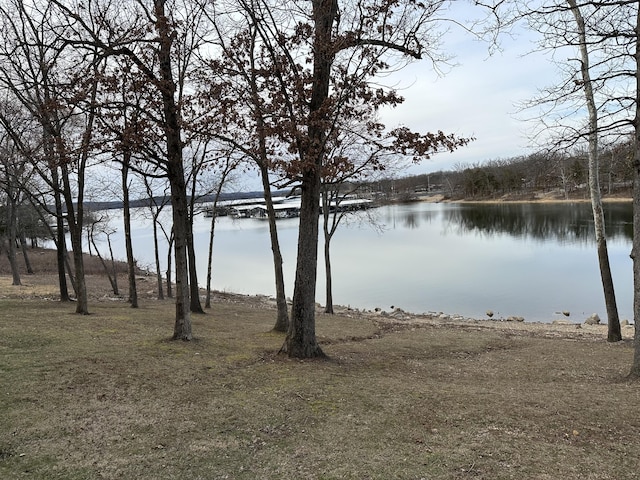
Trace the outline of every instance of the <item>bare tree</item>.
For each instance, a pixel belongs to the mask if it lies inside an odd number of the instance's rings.
[[[89,238],[89,242],[93,245],[95,251],[106,273],[112,288],[114,295],[120,295],[117,279],[117,270],[111,241],[111,237],[117,230],[109,225],[109,216],[103,212],[92,212],[94,215],[88,215],[89,221],[86,226]],[[104,234],[109,252],[109,265],[100,250],[97,240]]]
[[[634,235],[632,252],[634,277],[635,352],[631,375],[640,376],[640,291],[640,188],[638,184],[640,173],[638,87],[640,80],[640,42],[639,38],[640,14],[638,1],[605,1],[549,0],[538,4],[523,2],[507,2],[523,7],[505,15],[513,19],[524,17],[534,29],[542,33],[541,47],[558,51],[565,48],[577,50],[579,69],[574,68],[572,61],[558,63],[564,75],[561,82],[543,91],[542,97],[535,100],[553,106],[539,122],[545,131],[553,127],[557,134],[550,138],[556,147],[578,144],[587,138],[589,156],[590,186],[598,246],[598,254],[609,320],[609,341],[621,339],[614,297],[613,285],[610,278],[600,200],[600,189],[598,177],[598,142],[603,139],[612,145],[634,131]],[[585,125],[581,111],[586,102],[588,117]],[[500,9],[502,2],[494,2],[493,7]]]
[[[95,100],[101,63],[95,51],[88,51],[82,56],[74,56],[60,28],[59,17],[52,13],[50,2],[26,2],[7,1],[0,10],[0,17],[3,22],[3,43],[0,79],[5,89],[39,122],[43,135],[41,153],[38,157],[40,162],[34,164],[42,178],[46,178],[55,193],[59,236],[63,235],[63,218],[68,222],[73,251],[77,313],[88,314],[87,296],[84,274],[82,239],[84,180],[90,154],[96,105]],[[65,297],[65,283],[62,271],[64,238],[58,237],[59,274],[61,285],[61,297]],[[66,211],[63,217],[62,198],[65,204]],[[9,122],[3,122],[8,129]]]
[[[172,232],[166,229],[160,219],[165,206],[167,206],[167,185],[165,189],[159,189],[153,183],[153,178],[148,176],[143,175],[141,178],[144,184],[148,202],[147,207],[151,215],[154,244],[154,250],[155,268],[157,284],[157,293],[158,299],[164,299],[162,274],[160,258],[159,243],[159,228],[162,233],[166,241],[168,248],[167,256],[168,260],[167,265],[167,274],[166,278],[167,284],[167,297],[172,298],[171,275],[170,276],[171,263],[171,256],[173,240]]]
[[[633,77],[625,47],[621,47],[618,31],[629,31],[628,18],[630,4],[638,2],[581,2],[574,0],[549,0],[536,4],[515,1],[510,4],[518,6],[505,15],[509,23],[524,18],[532,28],[541,33],[540,48],[557,52],[569,51],[572,56],[577,52],[578,57],[556,62],[559,68],[560,80],[547,88],[526,106],[542,109],[543,113],[536,119],[548,151],[554,152],[580,149],[586,142],[588,155],[588,181],[593,213],[598,258],[608,320],[608,340],[614,342],[622,339],[607,248],[599,176],[600,138],[620,139],[629,130],[631,98],[618,92],[626,90],[627,79]],[[561,175],[567,196],[567,165],[562,161]],[[504,7],[497,2],[493,4],[497,8]],[[583,112],[586,105],[586,120]]]
[[[599,177],[598,122],[598,111],[590,71],[590,63],[589,44],[587,38],[587,31],[583,15],[575,0],[566,0],[569,6],[577,27],[577,43],[580,54],[580,75],[588,111],[588,123],[589,187],[593,213],[597,250],[608,320],[608,341],[615,342],[622,340],[620,325],[611,270],[608,253],[604,223],[604,216],[601,197]]]
[[[317,265],[318,219],[323,166],[327,153],[327,143],[347,107],[353,107],[354,101],[394,104],[402,100],[391,91],[368,89],[368,80],[386,65],[383,59],[395,52],[407,58],[419,59],[426,54],[427,38],[433,39],[434,31],[430,28],[445,2],[434,1],[425,3],[397,1],[359,1],[352,4],[341,4],[336,0],[317,0],[312,2],[312,8],[306,26],[309,33],[310,59],[313,66],[309,76],[308,111],[303,124],[305,129],[296,139],[299,158],[292,176],[300,184],[301,202],[299,238],[291,324],[282,350],[290,356],[306,358],[324,356],[315,336],[315,296]],[[439,147],[455,148],[461,143],[443,134],[422,136],[399,128],[394,134],[397,140],[394,147],[404,153],[409,146],[425,154]]]
[[[188,66],[190,49],[196,48],[196,43],[184,43],[185,32],[197,32],[197,26],[192,22],[198,18],[198,3],[161,0],[146,2],[139,0],[125,4],[115,4],[111,2],[89,1],[91,8],[81,4],[74,10],[62,1],[52,1],[68,19],[66,27],[69,38],[68,42],[81,50],[96,49],[106,56],[129,58],[138,75],[146,79],[152,87],[161,114],[156,123],[162,132],[166,155],[164,161],[159,165],[165,172],[169,182],[171,192],[176,278],[176,314],[173,339],[191,340],[192,336],[190,311],[189,270],[188,248],[191,237],[189,219],[189,214],[183,157],[183,142],[180,98],[181,94],[182,78],[186,73],[184,61]],[[108,27],[113,35],[103,33]]]
[[[210,225],[208,246],[207,269],[205,308],[211,308],[212,280],[213,251],[216,221],[218,216],[218,203],[221,195],[224,188],[232,178],[233,172],[237,167],[240,160],[236,158],[233,151],[222,153],[218,159],[212,164],[211,169],[216,174],[213,178],[214,182],[213,200],[208,208],[211,220]]]
[[[200,128],[219,141],[240,152],[257,167],[260,173],[266,207],[274,268],[277,314],[273,331],[286,332],[289,324],[288,306],[286,298],[282,255],[279,242],[275,211],[271,192],[272,184],[271,176],[276,169],[277,149],[274,150],[274,130],[282,119],[281,104],[278,100],[269,100],[270,79],[278,70],[277,53],[271,45],[273,41],[271,28],[273,19],[266,3],[252,0],[239,0],[240,12],[233,9],[231,14],[221,15],[221,11],[211,12],[209,16],[216,33],[213,43],[222,53],[220,57],[204,58],[202,63],[208,67],[202,78],[203,90],[199,98],[210,98],[213,91],[215,105],[200,123]],[[241,13],[243,22],[236,21]]]
[[[8,258],[12,274],[12,285],[22,285],[17,261],[18,219],[18,208],[22,190],[21,186],[25,167],[25,162],[19,160],[17,153],[9,140],[9,137],[5,135],[3,139],[0,139],[0,189],[4,195],[5,200],[4,213],[4,237],[3,246]]]

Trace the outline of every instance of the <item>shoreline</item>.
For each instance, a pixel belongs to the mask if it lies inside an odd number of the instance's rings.
[[[537,203],[544,204],[557,203],[561,204],[566,203],[591,203],[591,198],[572,198],[566,199],[553,194],[547,195],[536,195],[535,198],[522,199],[505,197],[492,199],[451,199],[442,194],[437,194],[433,195],[426,195],[418,197],[416,202],[435,203],[458,203],[481,204],[496,204],[503,203],[508,204]],[[605,196],[601,199],[603,203],[632,203],[633,199],[627,196],[621,197],[612,196],[612,197]]]
[[[550,338],[582,339],[597,341],[606,341],[607,333],[607,323],[602,323],[593,325],[565,320],[558,320],[551,322],[531,321],[501,318],[484,318],[480,319],[453,314],[431,312],[427,313],[412,313],[396,307],[393,311],[360,309],[342,305],[334,305],[334,315],[326,314],[322,305],[316,304],[316,323],[337,317],[343,317],[357,321],[362,320],[373,321],[377,323],[404,328],[444,328],[496,330],[515,335],[529,335]],[[267,295],[259,294],[254,295],[225,292],[214,292],[214,299],[227,303],[235,303],[273,310],[277,310],[275,298]],[[621,325],[623,341],[618,343],[633,341],[635,329],[633,324]]]
[[[460,315],[441,313],[436,315],[426,314],[416,314],[397,309],[391,313],[383,311],[379,312],[360,311],[340,306],[334,308],[337,314],[349,317],[354,316],[361,316],[373,319],[380,322],[409,327],[421,327],[428,326],[438,328],[488,329],[497,330],[516,335],[530,335],[554,338],[601,340],[606,342],[607,332],[607,324],[603,323],[591,325],[586,323],[579,323],[566,320],[560,320],[549,323],[536,321],[528,322],[523,320],[493,319],[480,319],[465,317]],[[621,325],[622,343],[633,341],[635,329],[633,324]],[[320,315],[327,315],[320,311]]]
[[[372,321],[381,325],[396,326],[400,328],[426,328],[494,329],[516,335],[530,335],[554,338],[599,340],[606,341],[607,323],[592,325],[564,320],[546,322],[499,318],[487,318],[479,319],[441,312],[413,313],[396,307],[393,311],[360,309],[341,305],[334,305],[334,315],[324,313],[323,306],[316,304],[316,323],[340,317],[357,321]],[[55,275],[45,274],[24,276],[23,285],[13,287],[11,275],[0,274],[0,301],[6,300],[39,301],[44,302],[59,301]],[[262,294],[249,295],[222,291],[213,291],[213,303],[219,302],[228,306],[235,304],[243,308],[247,307],[272,311],[276,310],[275,297]],[[90,292],[90,304],[101,304],[126,303],[126,295],[116,296],[111,292],[107,278],[103,275],[87,275],[87,281]],[[169,309],[173,302],[174,298],[156,299],[153,288],[155,278],[139,276],[139,298],[141,303],[165,304]],[[634,324],[621,326],[624,343],[634,339]]]

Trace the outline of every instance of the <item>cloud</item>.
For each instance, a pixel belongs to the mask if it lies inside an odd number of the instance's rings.
[[[534,37],[532,33],[524,33],[515,40],[505,41],[502,52],[489,56],[487,45],[471,40],[454,42],[456,51],[452,52],[458,65],[454,67],[444,76],[438,76],[429,62],[417,62],[391,75],[386,81],[386,85],[396,85],[406,102],[394,109],[381,110],[381,119],[389,127],[402,124],[420,132],[440,130],[466,137],[472,136],[477,139],[467,146],[453,153],[441,153],[417,167],[412,167],[411,173],[423,173],[452,168],[455,163],[481,163],[487,160],[513,157],[530,153],[533,144],[527,134],[532,131],[532,125],[526,121],[518,105],[531,100],[541,88],[547,86],[556,74],[553,64],[541,53],[532,53]]]

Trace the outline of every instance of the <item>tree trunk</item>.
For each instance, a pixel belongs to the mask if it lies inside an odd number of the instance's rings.
[[[56,229],[55,233],[56,254],[56,258],[60,296],[60,302],[69,302],[71,299],[69,293],[66,274],[66,237],[64,231],[64,222],[62,201],[59,189],[59,180],[57,168],[51,165],[50,169],[52,177],[52,182],[54,189],[53,194],[55,207]],[[47,152],[51,155],[50,151]],[[46,140],[45,147],[46,149]]]
[[[190,286],[190,312],[198,314],[205,314],[200,301],[200,294],[197,275],[196,262],[196,257],[192,231],[193,219],[193,210],[191,209],[188,222],[189,223],[189,227],[187,231],[188,237],[187,239],[188,263]]]
[[[211,300],[212,278],[213,245],[215,232],[216,215],[217,195],[212,210],[212,214],[210,228],[208,246],[207,269],[206,292],[205,304],[205,308],[211,308]]]
[[[153,231],[154,253],[156,269],[157,289],[157,296],[160,300],[164,299],[163,287],[162,274],[160,265],[159,244],[158,238],[157,217],[154,212],[153,223]],[[169,248],[169,259],[170,257],[170,246]]]
[[[123,216],[125,240],[125,245],[127,261],[128,281],[128,300],[132,308],[138,308],[138,301],[136,281],[136,268],[133,250],[131,231],[131,218],[128,180],[129,164],[130,155],[126,151],[123,161],[122,170],[123,210]]]
[[[325,235],[324,251],[325,271],[326,291],[325,313],[330,314],[334,314],[332,291],[332,276],[330,254],[330,242],[331,236]]]
[[[593,213],[598,258],[608,320],[608,342],[616,342],[622,340],[621,331],[607,247],[599,181],[598,122],[598,116],[591,78],[584,20],[575,0],[567,0],[570,6],[578,27],[579,43],[581,58],[581,72],[586,101],[589,114],[589,160],[588,169],[589,187]]]
[[[314,26],[313,55],[313,79],[307,124],[307,147],[300,153],[303,166],[301,185],[302,190],[296,271],[290,327],[283,348],[290,357],[302,358],[323,357],[324,354],[317,342],[315,332],[315,301],[317,273],[318,222],[321,181],[321,171],[325,153],[326,134],[328,128],[326,114],[323,109],[328,98],[331,70],[335,53],[332,38],[332,30],[338,11],[337,0],[312,0]]]
[[[250,47],[251,69],[251,92],[254,114],[257,125],[257,129],[259,145],[259,155],[256,159],[260,172],[267,213],[274,270],[276,293],[277,316],[273,331],[280,332],[287,332],[290,324],[285,288],[283,268],[283,260],[277,231],[276,216],[271,193],[271,187],[269,179],[269,150],[267,146],[267,133],[260,89],[256,77],[255,51],[256,47],[255,39],[257,28],[254,32]]]
[[[55,133],[52,137],[54,142],[56,157],[60,164],[62,178],[63,194],[67,210],[67,220],[69,227],[73,253],[76,283],[76,292],[77,296],[76,313],[85,315],[89,314],[87,289],[86,285],[84,267],[84,256],[82,246],[82,236],[84,213],[84,188],[86,167],[90,155],[91,141],[97,106],[96,102],[98,86],[101,77],[98,71],[99,61],[95,61],[92,66],[91,89],[87,100],[89,109],[86,117],[79,156],[75,162],[70,158],[64,141],[61,135],[62,130],[61,123],[54,110],[51,120],[56,127]],[[69,167],[73,163],[77,169],[76,188],[72,189]]]
[[[634,298],[633,302],[634,320],[634,353],[632,366],[630,372],[630,377],[640,378],[640,35],[636,35],[635,54],[636,82],[635,117],[633,143],[633,173],[634,177],[633,194],[633,243],[631,255],[633,262],[633,286]],[[636,19],[636,32],[640,32],[640,9],[638,9]]]
[[[175,101],[176,85],[173,79],[171,52],[173,37],[169,23],[165,13],[165,0],[156,0],[154,3],[159,46],[158,57],[161,81],[159,86],[162,98],[164,122],[164,130],[167,146],[167,172],[171,193],[176,275],[176,311],[173,340],[192,340],[192,328],[189,307],[189,283],[188,256],[189,230],[190,226],[182,150],[181,129],[178,117],[178,107]]]
[[[111,265],[111,275],[110,275],[113,279],[112,284],[113,290],[115,295],[119,295],[119,289],[117,281],[117,268],[115,259],[113,254],[113,250],[109,235],[107,235],[108,250],[109,250]]]
[[[74,272],[76,291],[76,313],[84,315],[89,315],[88,300],[84,270],[84,264],[81,235],[76,232],[77,228],[72,228],[70,233],[72,248],[72,255],[74,267]]]
[[[24,232],[21,228],[19,236],[20,244],[27,274],[32,275],[34,272],[30,260],[28,252],[28,247],[27,240]]]
[[[217,216],[217,208],[219,199],[226,181],[229,175],[235,168],[236,164],[232,159],[231,155],[229,155],[226,160],[225,166],[222,171],[215,193],[214,200],[212,206],[212,211],[208,249],[207,266],[206,299],[205,308],[211,308],[212,283],[213,244],[215,235],[215,227]]]
[[[17,262],[16,241],[17,232],[16,205],[12,194],[9,190],[6,208],[6,245],[8,258],[12,274],[12,285],[17,286],[21,285],[21,281]]]
[[[319,169],[313,169],[306,173],[303,181],[300,216],[300,225],[298,239],[298,249],[295,284],[290,325],[283,349],[290,357],[299,358],[312,358],[325,356],[317,342],[315,330],[315,305],[317,262],[320,179]]]
[[[322,203],[322,214],[324,238],[324,251],[325,273],[325,313],[334,315],[332,291],[332,275],[330,255],[330,245],[332,236],[335,231],[335,229],[330,228],[329,224],[330,214],[330,202],[329,193],[326,189],[321,193]]]
[[[173,339],[188,341],[192,339],[192,331],[189,304],[189,287],[187,231],[188,225],[188,208],[186,200],[183,167],[182,162],[169,162],[169,173],[171,185],[171,193],[173,216],[174,238],[175,268],[176,272],[175,285],[175,314],[175,321]]]
[[[75,278],[76,298],[76,313],[85,315],[89,314],[87,293],[84,270],[84,261],[82,245],[82,203],[80,199],[76,204],[78,209],[77,214],[74,205],[74,199],[72,191],[70,178],[67,166],[63,164],[62,169],[63,190],[67,212],[67,219],[70,235]],[[60,155],[62,159],[65,156]]]
[[[195,164],[191,173],[191,179],[190,183],[191,187],[190,196],[188,204],[189,211],[188,222],[189,220],[188,237],[188,254],[190,285],[190,309],[191,313],[201,314],[205,313],[200,301],[200,292],[197,271],[197,266],[193,234],[193,225],[195,218],[195,205],[197,178],[199,169]]]
[[[172,252],[174,241],[174,237],[173,228],[172,228],[168,244],[167,259],[166,281],[167,283],[167,295],[169,298],[173,298],[172,268]]]
[[[65,268],[73,289],[74,293],[77,297],[77,290],[75,274],[74,269],[70,261],[68,251],[66,247],[66,243],[63,244],[64,252],[64,262]]]
[[[263,161],[260,165],[264,196],[267,209],[271,246],[273,258],[276,292],[277,317],[273,330],[279,332],[287,332],[289,325],[289,320],[288,307],[286,298],[283,268],[283,259],[279,243],[277,230],[275,210],[273,206],[273,200],[271,194],[267,168]]]

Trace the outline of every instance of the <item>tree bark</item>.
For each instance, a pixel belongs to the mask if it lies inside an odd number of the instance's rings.
[[[63,194],[64,195],[67,213],[67,222],[69,229],[71,242],[74,270],[76,297],[76,313],[85,315],[89,314],[87,293],[84,270],[84,259],[82,245],[82,202],[80,198],[76,204],[78,211],[76,212],[69,173],[64,153],[59,153],[63,163],[62,168]]]
[[[12,274],[12,285],[17,286],[21,285],[21,281],[17,261],[16,243],[17,229],[16,206],[11,187],[7,187],[7,191],[6,220],[6,231],[5,235],[7,254]]]
[[[81,142],[79,157],[77,161],[77,183],[75,191],[72,187],[69,167],[72,163],[61,134],[62,130],[61,122],[54,112],[50,120],[55,127],[55,132],[53,136],[56,154],[61,167],[63,192],[67,211],[67,222],[69,227],[73,253],[77,296],[76,313],[89,315],[87,291],[84,268],[84,256],[82,246],[82,236],[84,213],[84,196],[85,174],[90,153],[91,141],[97,106],[96,102],[98,86],[101,76],[98,70],[99,63],[96,55],[95,62],[92,66],[91,88],[87,98],[88,110]]]
[[[276,216],[271,193],[271,187],[269,179],[269,155],[267,146],[265,116],[262,106],[261,92],[258,86],[255,62],[256,58],[255,51],[256,47],[255,38],[258,29],[252,31],[252,40],[250,46],[250,57],[251,67],[249,76],[253,111],[256,122],[259,150],[259,155],[255,160],[259,167],[267,213],[275,279],[277,314],[276,321],[272,331],[287,332],[290,324],[285,288],[283,268],[283,259],[279,242],[276,220]]]
[[[217,195],[212,208],[212,214],[209,234],[207,264],[206,296],[205,299],[205,308],[211,308],[211,300],[212,278],[213,245],[214,243],[216,216]]]
[[[27,274],[32,275],[34,272],[30,260],[28,252],[28,246],[27,241],[24,230],[20,227],[19,239],[24,261]]]
[[[193,238],[194,204],[194,197],[192,196],[189,205],[188,221],[189,225],[187,231],[188,259],[188,263],[190,286],[190,309],[191,313],[201,314],[205,314],[200,301],[200,294],[197,273],[195,248]]]
[[[125,245],[127,261],[128,281],[128,300],[132,308],[138,308],[138,300],[136,280],[136,268],[133,250],[131,231],[131,217],[128,178],[130,154],[125,151],[124,158],[121,172],[122,176],[123,204],[123,216],[125,240]]]
[[[55,233],[56,257],[60,298],[61,302],[69,302],[71,299],[68,288],[66,273],[66,241],[62,201],[59,186],[59,179],[57,167],[51,165],[50,169],[53,188],[53,194],[55,209],[56,229]],[[45,149],[47,149],[47,140],[45,137]],[[54,155],[49,149],[46,153]]]
[[[332,274],[330,254],[330,246],[332,237],[336,229],[329,226],[330,214],[330,205],[331,201],[329,192],[326,188],[321,192],[322,204],[322,216],[324,239],[324,252],[325,274],[325,313],[334,315],[332,289]]]
[[[212,284],[212,273],[213,251],[215,232],[215,228],[217,217],[217,208],[218,202],[226,176],[227,170],[226,167],[216,191],[211,213],[212,213],[210,226],[208,246],[207,265],[205,308],[211,308]]]
[[[586,33],[584,20],[575,0],[567,0],[578,26],[579,45],[581,60],[581,72],[583,85],[589,116],[589,159],[588,174],[590,195],[593,213],[598,258],[608,320],[608,342],[616,342],[622,340],[622,336],[615,295],[613,280],[609,261],[599,180],[598,123],[598,116],[590,73],[589,54],[587,47]]]
[[[267,210],[270,237],[274,268],[276,294],[277,316],[273,330],[277,332],[287,332],[289,325],[289,316],[285,290],[285,286],[283,268],[283,259],[280,247],[277,230],[275,210],[273,206],[273,202],[268,175],[268,170],[265,163],[261,161],[260,168],[265,202]]]
[[[173,215],[175,267],[176,272],[175,285],[175,321],[173,339],[188,341],[192,339],[192,332],[189,303],[189,282],[187,245],[188,211],[184,186],[184,175],[182,162],[170,161],[168,166],[171,186],[171,194]]]
[[[290,325],[283,349],[290,357],[302,358],[325,357],[324,353],[317,342],[315,331],[315,303],[317,272],[318,224],[321,180],[321,170],[325,153],[325,146],[327,130],[326,113],[322,111],[328,98],[331,70],[335,53],[332,38],[332,29],[338,13],[337,0],[313,0],[314,39],[313,44],[313,78],[307,125],[307,146],[301,154],[304,168],[301,178],[301,203],[296,272],[291,319]]]
[[[173,38],[168,19],[165,14],[165,0],[156,0],[154,3],[159,45],[158,55],[160,78],[160,89],[162,100],[164,120],[164,131],[167,144],[167,173],[170,186],[173,224],[176,279],[175,321],[173,339],[188,341],[192,339],[192,329],[189,305],[189,291],[188,246],[190,225],[182,151],[181,130],[178,114],[178,107],[175,101],[176,85],[173,79],[171,51]]]
[[[316,169],[312,169],[306,173],[303,181],[301,203],[297,261],[295,283],[291,319],[289,328],[283,349],[290,357],[299,358],[325,357],[324,353],[317,342],[315,328],[315,304],[317,265],[318,231],[320,180],[320,174]]]
[[[324,251],[325,271],[325,280],[326,284],[325,293],[325,313],[330,314],[334,314],[332,291],[332,276],[330,254],[330,242],[331,236],[325,235]]]
[[[634,350],[633,361],[629,376],[631,377],[640,378],[640,35],[636,35],[634,56],[635,60],[636,86],[635,111],[633,145],[633,173],[634,177],[633,194],[633,243],[631,255],[633,263],[633,286],[634,298],[633,302],[634,322]],[[640,32],[640,10],[638,8],[636,18],[636,32]]]
[[[157,291],[157,296],[160,300],[164,299],[163,287],[162,274],[160,264],[159,243],[158,236],[157,217],[154,212],[153,221],[153,234],[154,250],[154,254],[156,269]],[[170,258],[170,252],[169,255]]]
[[[166,283],[167,283],[167,297],[173,298],[173,291],[172,268],[172,251],[174,243],[174,232],[172,227],[168,243],[167,258]]]

